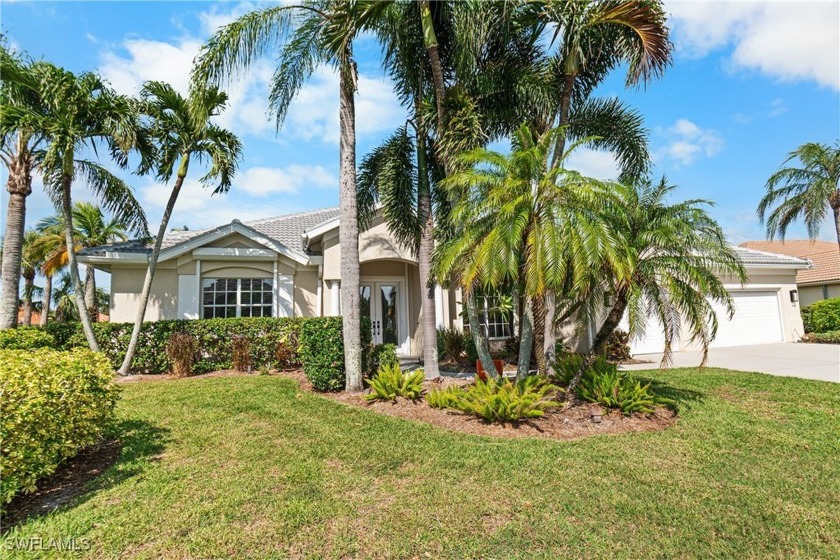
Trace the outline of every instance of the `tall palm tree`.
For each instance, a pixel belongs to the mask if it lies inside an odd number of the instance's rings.
[[[30,326],[33,309],[33,297],[37,289],[34,283],[36,275],[43,263],[43,259],[44,255],[38,250],[38,243],[40,236],[38,232],[30,229],[25,232],[24,237],[21,265],[21,276],[24,281],[22,313],[22,322],[24,326]]]
[[[466,293],[481,289],[492,291],[507,285],[515,285],[517,294],[525,299],[519,354],[518,376],[528,375],[534,332],[532,301],[549,290],[568,290],[570,295],[591,277],[590,271],[607,263],[619,270],[624,256],[623,248],[613,237],[604,216],[606,209],[617,203],[614,185],[585,177],[561,167],[569,152],[558,158],[551,158],[557,136],[566,131],[554,129],[541,134],[524,125],[513,136],[510,156],[479,148],[458,157],[460,170],[443,181],[445,188],[454,193],[453,219],[464,225],[454,237],[441,244],[436,255],[436,272],[440,280],[453,277]]]
[[[768,238],[772,239],[777,236],[784,240],[789,225],[798,219],[804,220],[809,236],[812,240],[818,236],[820,226],[825,219],[829,207],[833,213],[838,245],[840,251],[840,140],[833,147],[826,144],[816,143],[806,143],[789,154],[784,164],[797,160],[802,164],[796,167],[784,167],[772,175],[767,183],[767,193],[760,202],[757,210],[760,221],[766,222]]]
[[[241,143],[235,135],[210,121],[224,110],[228,99],[227,94],[214,87],[193,87],[187,100],[167,83],[151,81],[144,85],[141,95],[145,103],[144,110],[151,119],[151,135],[157,144],[157,179],[167,184],[175,173],[175,180],[162,216],[149,261],[140,298],[140,304],[125,357],[119,372],[125,375],[129,372],[136,350],[149,298],[162,243],[173,210],[192,161],[199,163],[209,163],[209,171],[200,180],[203,186],[213,188],[213,194],[228,192],[242,151]]]
[[[32,191],[32,172],[37,166],[37,155],[44,138],[38,130],[31,127],[21,127],[13,129],[4,129],[0,141],[0,158],[8,171],[6,188],[9,194],[3,249],[0,295],[0,329],[16,327],[18,314],[18,292],[22,269],[21,264],[25,226],[26,200]],[[0,116],[16,106],[34,112],[41,110],[39,93],[34,86],[36,82],[35,73],[39,64],[26,61],[20,56],[8,50],[5,45],[0,45]]]
[[[69,273],[65,272],[58,276],[54,292],[55,310],[55,320],[58,322],[78,322],[80,318],[73,287],[73,283]],[[96,310],[100,313],[106,312],[109,308],[110,295],[104,289],[96,288],[95,306]]]
[[[128,229],[117,216],[106,217],[100,207],[87,202],[78,202],[73,205],[72,213],[72,226],[75,252],[84,248],[95,247],[117,242],[126,241],[128,237]],[[35,248],[44,255],[43,268],[54,274],[60,268],[68,263],[70,256],[63,234],[66,228],[63,213],[41,219],[36,226],[41,235],[35,242]],[[84,300],[86,308],[92,313],[96,312],[95,298],[96,290],[95,269],[91,266],[86,266],[86,276],[84,284]]]
[[[733,302],[720,277],[724,273],[738,278],[742,283],[747,280],[744,268],[731,247],[727,243],[723,231],[706,210],[710,202],[698,199],[670,203],[666,200],[676,187],[668,185],[664,177],[658,184],[642,180],[633,187],[625,190],[623,204],[609,215],[609,222],[628,249],[626,261],[630,268],[621,274],[605,273],[613,302],[605,320],[593,339],[592,354],[599,354],[626,313],[631,335],[644,334],[647,317],[655,317],[663,329],[665,340],[664,363],[670,359],[672,341],[678,337],[682,327],[689,330],[693,340],[701,344],[705,363],[709,344],[716,335],[718,322],[710,300],[723,304],[731,317],[734,312]]]
[[[272,81],[269,103],[279,129],[292,101],[315,69],[322,64],[337,68],[339,76],[339,122],[340,128],[339,165],[339,232],[341,279],[341,302],[347,391],[357,391],[363,388],[362,356],[360,322],[358,215],[356,195],[356,168],[355,99],[357,72],[353,51],[353,43],[358,34],[374,25],[390,3],[373,0],[317,0],[294,6],[277,6],[250,12],[217,31],[204,47],[196,62],[192,78],[195,84],[219,83],[224,79],[243,71],[261,56],[279,47],[279,64]]]
[[[63,214],[66,245],[74,248],[72,188],[76,180],[82,180],[98,197],[104,206],[130,229],[144,236],[148,235],[145,215],[129,186],[98,162],[81,157],[86,150],[96,152],[105,147],[118,167],[127,167],[129,153],[137,148],[144,157],[147,147],[143,140],[136,103],[129,98],[117,94],[103,83],[99,77],[89,73],[78,75],[43,62],[34,83],[25,86],[40,92],[42,111],[32,111],[26,107],[12,106],[0,116],[0,131],[3,135],[18,130],[39,130],[44,136],[44,147],[39,164],[48,194]],[[94,351],[98,349],[85,299],[74,250],[68,252],[68,265],[80,318],[88,344]]]

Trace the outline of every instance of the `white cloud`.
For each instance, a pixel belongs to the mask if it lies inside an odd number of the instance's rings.
[[[734,114],[732,119],[739,124],[748,124],[762,118],[775,118],[787,112],[788,108],[782,99],[776,98],[767,104],[762,108],[747,113],[741,112]]]
[[[244,191],[252,196],[266,196],[279,193],[296,194],[307,187],[326,188],[335,188],[338,184],[338,179],[321,166],[301,165],[293,164],[285,168],[259,167],[253,167],[238,173],[234,180],[233,189]]]
[[[664,129],[660,128],[656,129],[657,134],[663,138],[666,143],[653,151],[653,159],[657,162],[670,161],[678,165],[689,165],[700,157],[712,157],[723,149],[723,140],[716,131],[709,129],[704,129],[688,119],[680,118],[671,126]]]
[[[785,81],[808,80],[840,91],[840,34],[837,29],[840,18],[840,5],[836,2],[741,2],[729,1],[691,2],[675,0],[667,3],[678,51],[690,57],[701,57],[715,50],[731,46],[732,50],[728,63],[734,70],[756,70],[766,75]]]
[[[615,180],[619,174],[619,166],[613,154],[609,152],[594,150],[589,148],[581,147],[576,150],[570,155],[566,161],[566,167],[577,171],[586,177],[590,177],[602,180]]]

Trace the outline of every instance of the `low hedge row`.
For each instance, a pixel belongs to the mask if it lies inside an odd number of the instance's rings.
[[[821,333],[808,333],[803,336],[801,340],[803,342],[811,343],[834,344],[840,344],[840,330],[836,331]]]
[[[0,506],[8,502],[20,491],[34,491],[37,480],[52,473],[62,461],[74,455],[80,450],[98,442],[112,418],[119,391],[113,383],[113,369],[105,356],[84,349],[62,352],[42,348],[35,350],[5,350],[0,353],[0,482]]]
[[[182,332],[192,335],[198,340],[199,355],[194,367],[194,374],[232,368],[232,338],[236,336],[246,337],[250,342],[251,363],[258,367],[262,365],[275,366],[278,346],[282,341],[299,335],[302,323],[314,319],[294,318],[230,318],[226,319],[181,320],[166,320],[144,323],[141,330],[140,341],[131,369],[136,373],[164,373],[170,370],[171,366],[165,347],[173,333]],[[95,323],[94,331],[101,350],[109,359],[115,369],[121,366],[130,338],[134,323]],[[46,330],[55,340],[56,348],[63,349],[88,346],[79,324],[53,323],[46,326]]]
[[[54,347],[56,344],[54,337],[40,328],[36,327],[20,327],[12,329],[6,329],[0,330],[0,350],[23,350],[39,348],[47,348]]]

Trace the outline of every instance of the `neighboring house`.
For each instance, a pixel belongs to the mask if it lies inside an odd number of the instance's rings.
[[[751,241],[740,244],[744,247],[809,259],[813,268],[799,271],[796,277],[801,305],[806,306],[821,300],[840,297],[840,251],[836,242],[803,240],[786,240],[784,241]]]
[[[340,315],[340,256],[337,207],[241,223],[237,220],[212,229],[197,231],[174,231],[166,234],[146,316],[147,320],[253,316],[302,317]],[[402,357],[422,356],[421,291],[416,257],[398,245],[379,216],[360,235],[360,270],[363,313],[371,316],[374,343],[393,343]],[[734,320],[722,325],[717,344],[724,345],[797,340],[802,333],[798,304],[791,299],[796,271],[809,266],[806,260],[737,248],[750,274],[750,283],[731,285],[739,310]],[[134,321],[150,250],[149,243],[131,241],[81,250],[79,261],[111,274],[110,320],[114,322]],[[435,288],[437,326],[462,326],[459,292]],[[502,341],[515,331],[515,323],[494,312],[493,298],[484,298],[483,319],[492,338]],[[643,340],[634,342],[635,347],[654,350],[662,335],[651,328]],[[575,346],[582,351],[587,347],[592,333],[580,333]]]

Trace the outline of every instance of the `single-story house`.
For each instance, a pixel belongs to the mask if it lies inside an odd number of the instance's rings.
[[[808,259],[812,264],[812,268],[799,270],[796,277],[801,306],[806,306],[821,300],[840,297],[840,251],[836,242],[830,241],[793,240],[783,241],[749,241],[741,244],[742,247],[773,252],[775,253]]]
[[[338,208],[330,208],[246,222],[235,221],[204,231],[172,231],[165,236],[146,316],[147,320],[261,316],[302,317],[340,315],[340,260]],[[394,343],[401,357],[422,356],[421,289],[416,258],[396,242],[379,216],[360,235],[360,271],[363,313],[371,315],[374,343]],[[746,285],[729,281],[738,309],[733,321],[722,320],[716,345],[795,341],[803,334],[796,296],[795,272],[810,265],[803,259],[736,247],[751,277]],[[114,322],[134,321],[151,246],[146,242],[130,241],[80,250],[79,261],[111,274],[110,320]],[[437,326],[462,326],[459,291],[435,288]],[[491,339],[504,340],[514,332],[515,324],[494,311],[493,298],[484,298],[483,320]],[[663,334],[650,327],[643,338],[633,342],[635,352],[657,351]],[[593,332],[577,333],[575,347],[586,350]]]

